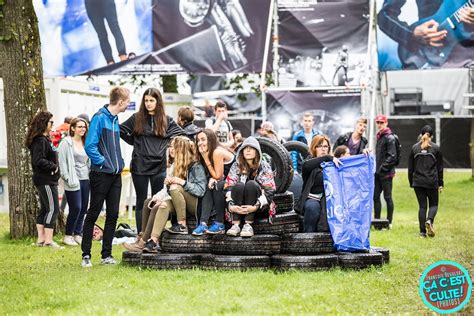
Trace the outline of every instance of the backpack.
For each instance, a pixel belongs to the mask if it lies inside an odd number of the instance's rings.
[[[396,155],[395,166],[398,166],[400,162],[401,158],[401,150],[402,146],[399,140],[399,136],[393,133],[391,134],[394,136],[396,148]]]

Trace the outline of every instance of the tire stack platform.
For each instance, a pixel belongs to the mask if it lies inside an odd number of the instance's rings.
[[[294,212],[294,201],[292,192],[275,194],[274,201],[277,207],[277,213],[272,223],[265,219],[257,219],[253,225],[255,236],[249,238],[233,237],[222,235],[205,235],[201,236],[183,235],[175,235],[164,232],[160,241],[162,252],[156,254],[140,253],[125,251],[122,256],[122,262],[127,265],[153,269],[190,269],[194,268],[227,270],[264,269],[274,269],[280,271],[299,269],[308,270],[319,270],[330,269],[338,266],[347,269],[363,269],[372,266],[379,266],[389,262],[390,254],[388,249],[373,246],[369,252],[361,253],[348,253],[336,252],[330,232],[300,233],[300,216]]]

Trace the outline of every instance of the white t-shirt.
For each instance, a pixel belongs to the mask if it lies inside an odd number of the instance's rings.
[[[223,120],[220,125],[218,130],[216,132],[217,137],[219,142],[221,143],[225,143],[229,141],[230,140],[230,136],[229,135],[233,129],[232,126],[229,121],[225,120]],[[212,128],[215,122],[215,118],[210,118],[206,120],[205,125],[206,128]]]
[[[307,143],[308,146],[310,146],[311,142],[312,142],[313,134],[312,132],[308,133],[304,133]]]

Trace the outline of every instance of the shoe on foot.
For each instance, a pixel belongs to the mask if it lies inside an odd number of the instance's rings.
[[[92,267],[92,265],[90,256],[84,256],[82,259],[81,266],[85,268],[87,268]]]
[[[254,232],[252,226],[250,224],[246,223],[243,227],[241,232],[240,235],[242,237],[250,237],[254,236]]]
[[[192,235],[196,236],[200,236],[204,234],[207,231],[208,227],[205,223],[201,223],[193,230]]]
[[[173,234],[188,234],[188,230],[187,227],[181,224],[175,224],[170,227],[171,228],[166,228],[166,231]]]
[[[214,222],[209,228],[206,232],[208,234],[224,234],[225,232],[225,228],[224,224],[218,222]]]
[[[434,237],[435,235],[435,233],[433,227],[433,223],[432,225],[431,220],[427,220],[425,224],[426,229],[427,233],[428,236],[430,237]]]
[[[57,242],[52,241],[51,243],[44,243],[44,246],[42,247],[47,247],[55,249],[63,249],[65,248],[61,246],[56,243]]]
[[[79,245],[83,244],[82,243],[82,236],[80,235],[74,235],[73,237],[75,242]]]
[[[161,249],[158,244],[151,239],[146,242],[142,251],[145,253],[156,253],[161,250]]]
[[[107,256],[109,257],[103,258],[101,259],[100,264],[105,265],[116,265],[118,262],[111,256]]]
[[[421,238],[426,238],[426,236],[427,238],[426,233],[420,233],[419,236]]]
[[[36,242],[34,245],[38,247],[43,247],[44,245],[44,241],[40,241],[42,242]]]
[[[78,246],[78,244],[74,239],[72,235],[65,235],[63,241],[64,244],[68,246]]]
[[[233,226],[225,233],[229,236],[234,236],[234,237],[239,235],[241,231],[241,230],[238,224],[233,224]]]
[[[132,252],[142,252],[144,248],[145,244],[145,242],[141,239],[133,243],[123,243],[124,248]]]

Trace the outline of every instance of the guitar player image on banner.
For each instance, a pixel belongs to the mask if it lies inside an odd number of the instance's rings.
[[[387,0],[383,1],[379,0],[378,5],[379,11],[377,16],[378,28],[379,65],[381,70],[414,69],[453,68],[468,67],[474,64],[474,0]]]

